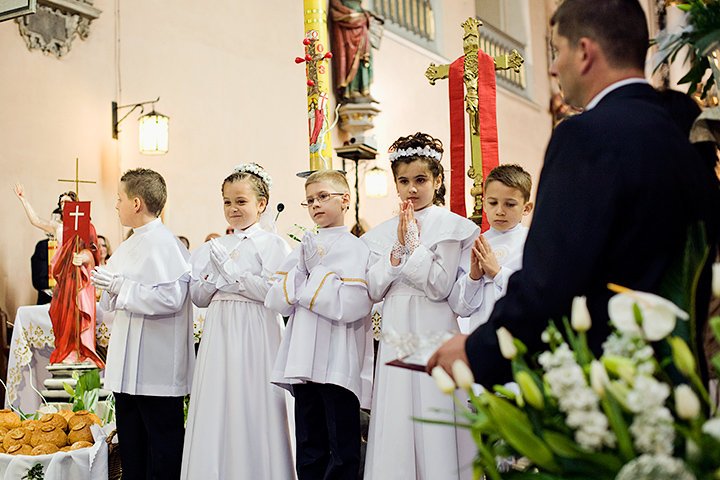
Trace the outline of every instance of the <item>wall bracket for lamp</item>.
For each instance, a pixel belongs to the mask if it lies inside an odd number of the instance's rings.
[[[131,104],[122,106],[118,106],[116,101],[111,102],[112,108],[112,138],[118,139],[119,129],[119,124],[132,112],[139,107],[141,109],[140,113],[142,114],[144,111],[144,105],[157,103],[160,99],[159,96],[156,100],[152,101],[148,101],[135,104]],[[130,111],[118,120],[118,111],[125,108],[129,108],[132,107]]]

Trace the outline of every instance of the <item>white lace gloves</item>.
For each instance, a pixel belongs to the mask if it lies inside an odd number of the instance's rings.
[[[233,259],[231,259],[227,250],[216,238],[210,241],[210,262],[213,273],[218,276],[217,288],[230,284],[240,283],[242,273]]]
[[[417,223],[413,221],[408,224],[404,239],[405,243],[405,250],[408,255],[412,254],[416,248],[420,246],[419,235],[419,229]]]
[[[95,287],[109,292],[113,294],[118,295],[125,278],[121,273],[113,273],[102,267],[96,266],[93,271],[91,277],[91,284]]]
[[[410,255],[413,253],[416,248],[420,246],[419,235],[419,229],[416,222],[411,222],[407,225],[407,229],[404,238],[404,245],[397,241],[395,243],[392,248],[391,253],[393,258],[399,261],[405,254]]]

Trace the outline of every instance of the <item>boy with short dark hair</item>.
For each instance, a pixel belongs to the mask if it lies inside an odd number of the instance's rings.
[[[105,267],[96,267],[92,277],[93,285],[104,290],[99,307],[105,311],[115,311],[113,330],[108,349],[104,386],[115,395],[118,437],[122,440],[121,461],[124,479],[178,479],[180,475],[184,430],[184,397],[190,390],[195,357],[191,301],[187,291],[190,275],[189,252],[159,218],[167,197],[165,181],[156,171],[138,168],[125,173],[120,181],[116,206],[122,225],[133,229],[134,234],[119,246]]]
[[[296,446],[296,468],[299,480],[322,479],[328,480],[349,479],[356,480],[359,474],[361,441],[360,420],[360,407],[369,407],[372,384],[373,352],[372,332],[368,317],[372,304],[367,291],[366,272],[370,249],[344,226],[344,215],[350,204],[349,188],[343,173],[331,170],[321,170],[310,175],[306,182],[306,200],[301,204],[307,208],[312,220],[320,229],[317,237],[310,231],[306,232],[301,243],[287,258],[273,277],[273,283],[266,297],[265,306],[289,318],[270,381],[291,391],[295,400]]]
[[[452,308],[460,317],[458,321],[462,333],[469,333],[482,324],[486,322],[497,300],[505,295],[508,282],[511,275],[522,267],[523,250],[528,231],[521,223],[522,218],[531,212],[533,205],[530,201],[532,182],[531,176],[520,165],[500,165],[492,170],[486,179],[483,202],[483,210],[490,224],[490,229],[476,239],[472,249],[470,271],[458,278],[448,299]]]

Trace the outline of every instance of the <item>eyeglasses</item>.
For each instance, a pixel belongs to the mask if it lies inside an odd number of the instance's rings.
[[[312,207],[316,201],[318,205],[323,204],[330,200],[331,197],[335,195],[339,195],[341,196],[346,194],[342,193],[334,193],[322,192],[316,197],[308,197],[305,201],[300,203],[300,205],[306,208]]]

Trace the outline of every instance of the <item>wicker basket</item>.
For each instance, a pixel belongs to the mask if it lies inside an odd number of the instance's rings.
[[[120,447],[119,443],[111,443],[117,433],[117,430],[113,430],[107,438],[106,441],[108,445],[108,476],[109,480],[119,480],[122,476],[122,471],[120,457]]]

